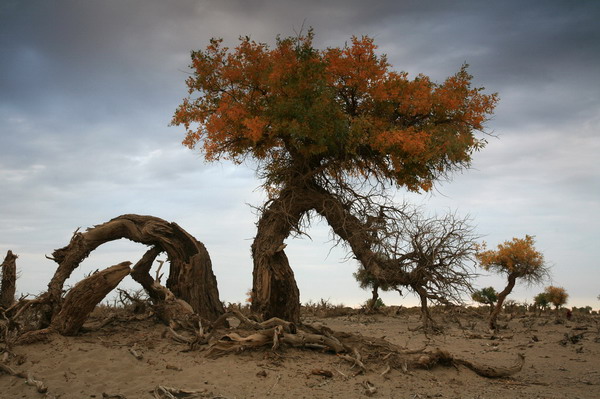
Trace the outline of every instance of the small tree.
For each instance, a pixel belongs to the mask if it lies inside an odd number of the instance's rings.
[[[534,297],[534,303],[535,307],[539,310],[540,315],[542,311],[547,309],[549,305],[550,301],[547,293],[545,292],[541,292],[543,293],[540,293]]]
[[[490,309],[490,314],[493,310],[496,302],[498,298],[498,294],[493,287],[487,287],[476,291],[471,295],[472,299],[477,302],[485,305],[489,305]]]
[[[548,301],[554,305],[557,317],[558,315],[559,308],[563,305],[567,303],[568,295],[565,289],[561,287],[549,286],[545,288],[545,293],[548,299]]]
[[[498,293],[498,299],[495,308],[490,314],[489,325],[490,329],[497,330],[497,318],[501,311],[505,299],[512,291],[518,280],[523,281],[530,285],[544,281],[548,275],[548,268],[544,260],[543,254],[534,248],[535,241],[533,236],[526,235],[524,239],[516,238],[498,245],[496,250],[485,250],[487,244],[483,243],[481,249],[477,254],[477,258],[483,268],[487,271],[495,271],[499,273],[503,273],[507,275],[508,284],[502,291]]]
[[[472,291],[472,279],[475,275],[474,268],[477,236],[474,234],[468,218],[460,218],[454,214],[449,214],[442,217],[424,217],[418,208],[405,205],[400,209],[396,209],[396,213],[401,213],[402,217],[389,217],[389,208],[387,212],[388,216],[378,221],[374,221],[370,224],[378,256],[387,256],[394,260],[383,277],[377,277],[367,271],[362,264],[355,276],[363,287],[378,287],[385,290],[394,289],[400,292],[400,287],[405,287],[419,296],[424,330],[428,330],[433,325],[428,308],[428,302],[444,304],[462,303],[462,294]]]
[[[359,265],[359,269],[353,275],[358,282],[362,289],[371,289],[372,296],[367,302],[366,310],[370,312],[377,309],[380,302],[379,293],[379,289],[384,290],[382,291],[397,290],[401,293],[400,289],[396,286],[391,285],[384,281],[380,281],[371,274],[363,267]]]

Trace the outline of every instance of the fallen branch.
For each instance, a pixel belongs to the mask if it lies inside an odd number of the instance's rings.
[[[28,372],[29,373],[19,372],[16,371],[6,364],[0,363],[0,371],[1,371],[11,376],[25,379],[27,385],[34,386],[39,393],[47,393],[48,388],[46,386],[42,381],[35,379],[32,373]]]
[[[188,398],[192,398],[200,396],[204,396],[208,393],[204,390],[186,390],[174,388],[172,387],[162,386],[158,385],[152,392],[155,399],[171,399]]]

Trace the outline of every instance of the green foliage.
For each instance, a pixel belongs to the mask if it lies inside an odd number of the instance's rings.
[[[493,287],[487,287],[476,291],[472,294],[471,298],[476,302],[493,306],[497,299],[497,293]]]
[[[382,299],[381,298],[377,298],[375,302],[373,304],[373,299],[371,299],[367,300],[363,306],[363,308],[368,309],[374,311],[376,311],[386,307],[386,306]]]
[[[186,128],[185,145],[191,148],[201,147],[208,161],[229,159],[239,163],[250,157],[259,161],[259,174],[266,178],[266,187],[273,189],[280,187],[290,173],[308,173],[327,180],[342,180],[360,176],[405,187],[412,191],[429,190],[437,179],[469,165],[472,153],[485,146],[485,140],[475,138],[474,131],[482,131],[498,100],[497,94],[484,95],[481,88],[472,87],[466,65],[442,83],[435,83],[423,74],[409,80],[408,73],[394,71],[384,55],[378,55],[374,39],[353,37],[349,45],[321,50],[313,47],[313,30],[308,35],[277,39],[275,49],[245,37],[234,50],[224,47],[221,39],[213,39],[204,51],[192,51],[192,73],[186,81],[190,93],[177,108],[172,123]]]
[[[534,304],[541,309],[546,309],[549,305],[550,304],[550,300],[547,293],[546,292],[542,292],[535,296],[533,300],[534,300]]]
[[[360,265],[358,271],[352,274],[359,283],[359,286],[363,289],[371,289],[376,287],[384,291],[397,290],[399,286],[390,284],[382,280],[378,280],[361,265]]]

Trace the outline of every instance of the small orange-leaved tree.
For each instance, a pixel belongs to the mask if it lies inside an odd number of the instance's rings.
[[[373,39],[353,37],[349,44],[339,48],[316,49],[313,45],[313,33],[277,40],[274,47],[243,37],[235,49],[224,47],[221,40],[213,39],[205,50],[192,52],[191,76],[187,80],[189,94],[177,108],[172,123],[186,127],[185,146],[201,149],[207,161],[231,160],[236,163],[251,160],[270,198],[261,211],[252,250],[254,264],[252,298],[252,310],[266,318],[275,316],[294,321],[299,320],[299,292],[282,243],[293,233],[299,233],[309,222],[308,213],[315,212],[327,221],[342,240],[346,241],[357,259],[374,274],[381,273],[381,265],[366,234],[362,220],[351,212],[355,189],[376,186],[384,190],[395,185],[412,191],[429,190],[437,179],[469,165],[472,153],[484,145],[484,140],[476,137],[495,107],[498,97],[471,86],[471,78],[465,66],[441,83],[435,83],[422,74],[410,80],[407,73],[393,71],[385,56],[377,54]]]
[[[552,303],[555,307],[556,316],[558,317],[559,308],[567,303],[568,296],[569,296],[565,289],[561,287],[549,286],[545,288],[544,293],[548,301],[548,302]]]
[[[549,270],[546,264],[542,253],[536,250],[534,246],[535,241],[533,236],[526,235],[525,238],[515,238],[498,245],[496,250],[487,250],[484,242],[476,256],[479,261],[481,266],[486,270],[506,274],[508,282],[507,286],[503,290],[497,294],[497,301],[489,319],[489,328],[493,330],[497,330],[497,319],[505,299],[512,291],[518,280],[531,284],[541,283],[547,278]]]

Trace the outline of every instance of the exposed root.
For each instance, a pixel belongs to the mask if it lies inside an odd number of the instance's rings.
[[[329,329],[310,326],[301,326],[293,333],[285,331],[292,324],[279,320],[269,320],[262,323],[254,322],[237,312],[232,312],[223,316],[239,318],[241,327],[234,331],[230,330],[220,336],[213,329],[211,342],[205,340],[208,344],[206,356],[213,359],[227,354],[270,347],[273,351],[277,350],[283,345],[299,348],[307,348],[336,353],[339,358],[350,363],[352,368],[356,369],[354,375],[363,374],[373,370],[369,367],[385,365],[384,370],[377,373],[384,376],[394,369],[401,370],[406,373],[411,369],[429,369],[439,366],[452,366],[463,365],[481,376],[489,378],[501,378],[509,376],[521,370],[524,358],[521,354],[517,363],[510,367],[497,367],[482,365],[463,359],[455,357],[447,351],[438,349],[427,352],[425,347],[414,349],[401,348],[381,338],[374,338],[340,332],[334,332]],[[190,344],[190,340],[171,331],[173,338],[181,342]],[[256,330],[254,329],[275,324],[277,325],[271,328]]]
[[[32,373],[17,372],[9,366],[3,363],[0,363],[0,371],[14,377],[22,378],[26,380],[26,385],[34,386],[39,393],[47,393],[48,389],[42,381],[35,379]]]
[[[454,359],[454,364],[461,364],[470,369],[479,375],[484,377],[491,378],[504,378],[514,374],[522,370],[523,364],[524,366],[525,357],[522,353],[518,353],[518,358],[514,365],[509,367],[500,367],[498,366],[494,367],[483,365],[479,365],[471,362],[464,359]]]

